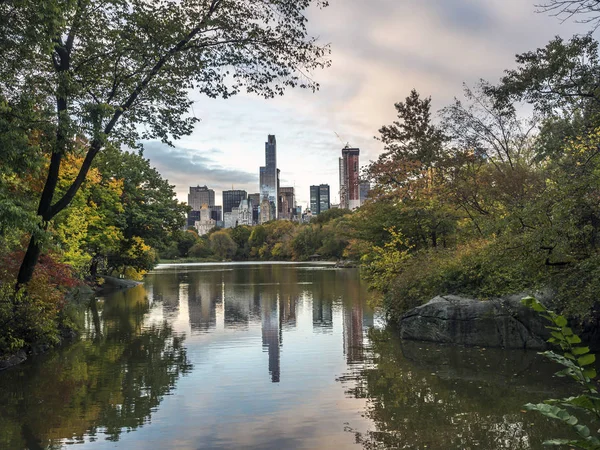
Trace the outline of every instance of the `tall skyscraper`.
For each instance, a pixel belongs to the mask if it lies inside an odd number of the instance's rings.
[[[315,185],[311,186],[310,187],[310,211],[314,214],[318,214],[319,206],[319,186]]]
[[[318,186],[310,186],[310,207],[312,215],[317,215],[330,209],[330,186],[326,184],[322,184]]]
[[[319,187],[319,214],[324,212],[330,209],[330,189],[329,185],[325,184],[321,184]]]
[[[340,202],[342,208],[355,209],[360,206],[359,177],[359,158],[360,150],[357,148],[344,148],[342,151],[342,157],[339,161],[340,181]]]
[[[226,213],[230,213],[234,207],[238,207],[241,200],[247,199],[247,192],[244,190],[228,190],[223,192],[223,218]]]
[[[196,187],[190,187],[190,191],[188,195],[188,204],[192,209],[194,211],[200,211],[203,205],[210,207],[215,206],[215,194],[214,190],[210,189],[206,186],[198,186]]]
[[[279,180],[277,165],[276,148],[276,140],[275,135],[268,135],[268,139],[265,145],[265,166],[260,167],[259,188],[261,196],[261,204],[264,199],[267,199],[271,205],[270,208],[270,220],[275,220],[278,216]],[[263,216],[263,212],[261,210],[261,217]]]

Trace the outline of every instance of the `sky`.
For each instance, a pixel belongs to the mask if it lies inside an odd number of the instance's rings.
[[[192,92],[193,107],[191,113],[201,120],[191,135],[175,142],[173,148],[159,142],[146,142],[144,154],[166,179],[175,186],[178,199],[187,202],[188,186],[205,185],[215,190],[217,204],[221,204],[221,191],[233,188],[258,193],[259,166],[264,165],[264,149],[268,134],[276,134],[278,166],[281,171],[281,186],[296,186],[296,201],[305,208],[308,202],[310,185],[325,183],[331,185],[332,203],[339,201],[338,161],[345,143],[361,149],[360,164],[365,165],[382,151],[382,145],[375,139],[381,126],[389,124],[396,118],[394,104],[405,99],[414,87],[423,96],[431,96],[435,111],[462,97],[463,85],[474,86],[481,78],[496,83],[506,69],[515,68],[515,55],[543,46],[557,34],[566,38],[589,31],[589,26],[571,21],[563,23],[558,18],[536,12],[536,0],[330,0],[330,6],[323,10],[309,10],[309,30],[322,43],[331,45],[331,67],[312,74],[322,87],[316,93],[300,89],[288,91],[285,96],[270,100],[242,93],[226,100],[208,98]]]

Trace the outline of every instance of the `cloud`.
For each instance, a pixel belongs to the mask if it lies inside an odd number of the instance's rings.
[[[250,194],[258,190],[258,174],[244,171],[224,166],[214,160],[211,156],[223,154],[221,150],[214,148],[210,148],[204,151],[178,147],[172,147],[157,141],[144,142],[144,156],[149,159],[152,166],[156,167],[163,177],[176,184],[176,192],[180,200],[187,201],[188,186],[206,185],[215,190],[216,195],[220,198],[222,191],[233,188],[247,190]]]

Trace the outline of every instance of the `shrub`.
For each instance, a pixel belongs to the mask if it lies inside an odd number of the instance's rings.
[[[421,251],[401,261],[401,265],[385,266],[385,261],[381,262],[388,279],[377,279],[384,287],[383,305],[392,319],[399,319],[403,313],[430,300],[433,296],[450,294],[465,295],[483,299],[521,292],[541,287],[546,279],[525,259],[518,252],[507,250],[499,242],[488,240],[482,240],[460,245],[452,249],[430,249]],[[381,289],[379,285],[373,285]]]
[[[211,250],[206,242],[201,240],[195,244],[189,249],[188,254],[190,257],[199,258],[206,258],[212,255]]]
[[[32,279],[25,287],[18,292],[14,290],[19,263],[23,256],[22,252],[17,252],[6,256],[0,260],[0,354],[12,353],[22,348],[26,348],[36,344],[56,344],[59,340],[60,329],[64,324],[65,295],[68,289],[76,286],[77,282],[72,274],[72,270],[67,266],[58,262],[52,255],[42,256],[37,266]]]

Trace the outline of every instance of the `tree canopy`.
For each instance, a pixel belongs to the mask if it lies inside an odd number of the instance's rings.
[[[108,145],[135,147],[142,139],[158,139],[167,143],[191,132],[198,118],[190,114],[190,89],[212,97],[228,97],[243,90],[266,97],[281,95],[289,86],[317,89],[318,85],[311,77],[313,70],[327,66],[329,47],[320,45],[308,32],[305,11],[312,5],[323,8],[327,2],[319,0],[182,0],[164,0],[153,2],[142,0],[54,0],[41,4],[34,0],[11,0],[0,3],[0,15],[5,19],[0,27],[0,48],[5,56],[0,64],[0,95],[10,106],[29,102],[40,115],[38,120],[23,125],[30,133],[41,128],[40,144],[51,156],[46,179],[37,211],[43,227],[72,201],[88,173],[97,154]],[[61,164],[66,154],[73,151],[76,138],[87,143],[83,160],[77,175],[69,187],[59,196],[56,191]],[[30,280],[41,249],[41,241],[33,234],[18,277],[20,285]],[[13,108],[3,110],[9,118]]]

